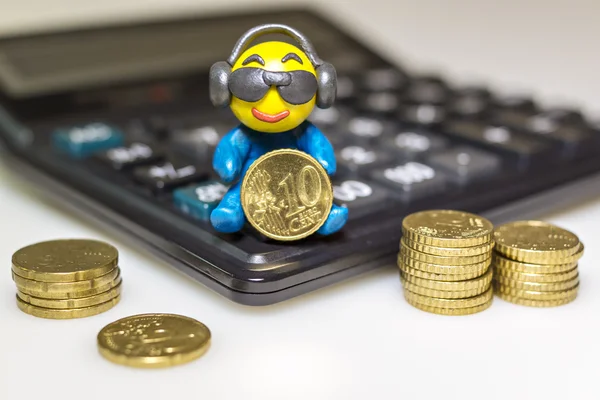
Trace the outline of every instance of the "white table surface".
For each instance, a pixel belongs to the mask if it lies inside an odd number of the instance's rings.
[[[0,257],[6,269],[0,275],[0,394],[1,400],[34,399],[255,399],[515,399],[599,399],[600,364],[600,248],[596,246],[600,221],[600,201],[594,200],[544,217],[577,233],[586,244],[586,253],[580,264],[581,290],[575,303],[552,309],[535,309],[513,305],[497,299],[488,311],[468,317],[443,317],[415,310],[403,300],[396,269],[381,270],[274,306],[253,308],[234,304],[181,275],[163,263],[43,199],[0,166]],[[354,0],[323,5],[335,19],[364,32],[365,40],[417,66],[434,69],[444,67],[449,75],[461,77],[475,75],[498,86],[523,87],[545,97],[571,100],[590,110],[600,107],[600,55],[596,42],[600,34],[600,5],[593,1],[505,1],[459,0],[454,1]],[[125,287],[121,303],[109,312],[87,319],[60,321],[38,319],[20,312],[14,303],[15,286],[10,278],[10,255],[17,249],[32,242],[65,237],[88,237],[109,241],[119,247]],[[199,319],[211,327],[213,346],[203,358],[187,365],[163,370],[136,370],[112,364],[97,355],[95,335],[106,324],[124,316],[149,312],[179,313]],[[101,2],[77,0],[0,0],[0,34],[68,24],[97,23],[110,19],[223,7],[194,0],[105,0]],[[229,7],[252,1],[227,2]]]

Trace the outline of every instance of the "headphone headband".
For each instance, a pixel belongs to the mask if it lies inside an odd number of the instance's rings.
[[[283,34],[296,40],[315,68],[323,64],[323,62],[318,56],[311,42],[300,32],[286,25],[280,24],[264,24],[252,28],[242,35],[234,47],[230,56],[227,61],[232,67],[241,55],[249,46],[251,42],[260,36],[267,34],[276,33]]]

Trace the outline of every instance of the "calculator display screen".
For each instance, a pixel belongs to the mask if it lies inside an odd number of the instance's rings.
[[[0,39],[0,84],[4,92],[13,97],[23,97],[144,79],[207,71],[213,62],[226,59],[238,38],[248,28],[262,23],[273,22],[273,15],[260,15],[256,14],[199,20],[186,20],[85,30]],[[357,51],[355,43],[323,21],[303,12],[285,12],[276,16],[276,22],[290,25],[306,34],[315,46],[321,58],[333,63],[340,71],[347,67],[358,67],[366,61],[364,53]],[[271,40],[274,36],[266,36],[258,40]]]

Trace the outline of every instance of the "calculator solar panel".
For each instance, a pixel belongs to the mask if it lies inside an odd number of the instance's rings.
[[[15,171],[36,184],[45,196],[58,198],[83,216],[113,228],[182,271],[233,301],[250,305],[265,305],[285,300],[395,261],[403,216],[421,209],[449,208],[481,213],[497,221],[542,211],[597,193],[600,166],[600,123],[595,124],[575,109],[542,109],[529,97],[500,97],[484,87],[462,87],[437,76],[420,74],[391,64],[313,12],[288,10],[117,26],[0,39],[0,80],[3,89],[0,99],[0,136],[6,151],[2,156]],[[208,102],[208,69],[211,63],[226,58],[237,37],[251,26],[268,22],[286,23],[308,33],[321,57],[338,67],[338,95],[335,107],[314,111],[310,118],[328,137],[336,150],[338,169],[332,179],[335,202],[349,207],[349,222],[341,232],[326,238],[314,235],[302,241],[281,243],[269,240],[247,226],[240,234],[220,234],[211,227],[208,217],[228,188],[211,169],[212,154],[221,137],[238,124],[229,111],[215,110]],[[140,49],[136,57],[128,48]]]

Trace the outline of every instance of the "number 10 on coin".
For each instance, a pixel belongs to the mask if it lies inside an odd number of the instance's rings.
[[[283,241],[297,240],[308,236],[317,231],[327,219],[332,206],[333,196],[331,183],[325,169],[313,158],[307,154],[297,150],[287,149],[281,149],[265,154],[254,162],[249,168],[242,183],[241,193],[242,205],[246,216],[251,225],[264,235],[270,238]]]

